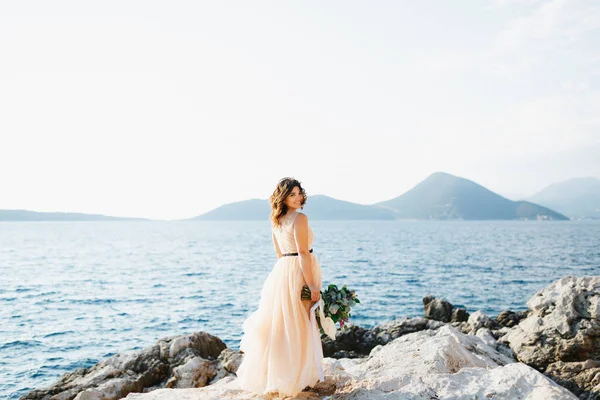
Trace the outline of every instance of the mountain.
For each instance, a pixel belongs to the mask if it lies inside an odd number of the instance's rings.
[[[569,218],[550,209],[526,201],[511,201],[469,180],[440,172],[433,174],[401,196],[376,204],[378,206],[395,211],[398,218],[403,219],[449,219],[482,220],[542,219],[565,220]]]
[[[311,220],[391,220],[395,219],[394,212],[378,207],[353,203],[336,199],[323,195],[315,195],[309,197],[303,211]],[[270,205],[268,200],[262,199],[253,199],[244,201],[227,204],[206,213],[190,219],[192,220],[268,220],[270,213]]]
[[[593,178],[577,179],[550,186],[531,198],[535,202],[509,200],[469,180],[440,172],[433,174],[404,194],[393,199],[371,205],[363,205],[337,199],[323,195],[310,196],[303,211],[313,220],[383,220],[406,219],[443,219],[488,220],[537,219],[564,220],[568,218],[552,209],[557,209],[575,217],[583,216],[600,218],[600,180]],[[193,220],[268,220],[270,212],[269,200],[264,199],[252,199],[223,205],[204,214],[188,219]],[[22,210],[0,210],[0,221],[99,221],[122,220],[142,220],[138,218],[122,218],[94,214],[37,212]]]
[[[585,178],[576,178],[553,184],[547,187],[531,197],[528,200],[556,210],[572,218],[596,218],[600,219],[600,179],[591,177]]]
[[[128,220],[143,220],[139,218],[124,218],[107,216],[95,214],[70,213],[56,212],[38,212],[23,210],[0,210],[0,221],[105,221]]]
[[[262,199],[252,199],[243,201],[226,204],[208,212],[187,220],[268,220],[270,212],[270,206],[268,200]]]
[[[391,220],[396,219],[395,214],[389,210],[371,205],[362,205],[355,203],[339,200],[323,195],[316,195],[309,198],[305,207],[304,211],[311,219],[334,220]]]

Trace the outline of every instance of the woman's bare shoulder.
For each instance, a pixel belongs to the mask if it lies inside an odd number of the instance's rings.
[[[308,222],[308,218],[307,215],[301,212],[297,212],[297,214],[295,218],[295,223],[298,222],[302,224],[306,223]]]

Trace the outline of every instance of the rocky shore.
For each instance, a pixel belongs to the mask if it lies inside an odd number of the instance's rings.
[[[441,299],[430,297],[423,298],[425,316],[400,319],[369,329],[355,326],[337,334],[336,341],[323,338],[325,380],[296,396],[303,399],[479,399],[600,400],[600,277],[565,277],[535,294],[527,303],[529,310],[522,312],[505,311],[492,318],[478,311],[472,314]],[[205,332],[160,339],[155,345],[140,351],[115,355],[88,369],[82,368],[64,375],[49,388],[34,390],[21,398],[32,400],[111,400],[123,398],[140,400],[203,399],[236,399],[277,398],[273,395],[255,396],[238,388],[235,373],[244,354],[227,348],[220,339]]]

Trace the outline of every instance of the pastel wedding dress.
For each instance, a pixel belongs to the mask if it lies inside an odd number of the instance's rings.
[[[306,284],[301,270],[299,255],[280,257],[266,279],[261,292],[258,308],[243,322],[243,336],[239,347],[244,353],[244,358],[237,371],[240,388],[259,394],[278,392],[280,396],[292,396],[323,379],[322,359],[323,355],[320,335],[314,318],[309,317],[319,303],[314,304],[311,310],[311,300],[301,300],[301,289]],[[282,254],[297,253],[293,227],[298,211],[291,211],[281,218],[281,227],[273,228],[276,241]],[[320,291],[322,278],[320,265],[315,255],[311,253],[313,275]],[[309,225],[308,232],[308,244],[311,249],[314,235]]]

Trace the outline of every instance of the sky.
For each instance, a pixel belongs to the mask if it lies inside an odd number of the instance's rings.
[[[291,176],[300,180],[309,195],[320,194],[369,205],[401,195],[436,170],[467,178],[511,199],[525,198],[553,183],[576,177],[600,175],[600,2],[580,0],[340,1],[319,2],[245,1],[56,1],[0,2],[0,209],[78,212],[171,220],[196,216],[226,203],[255,198],[268,198],[280,177]]]

